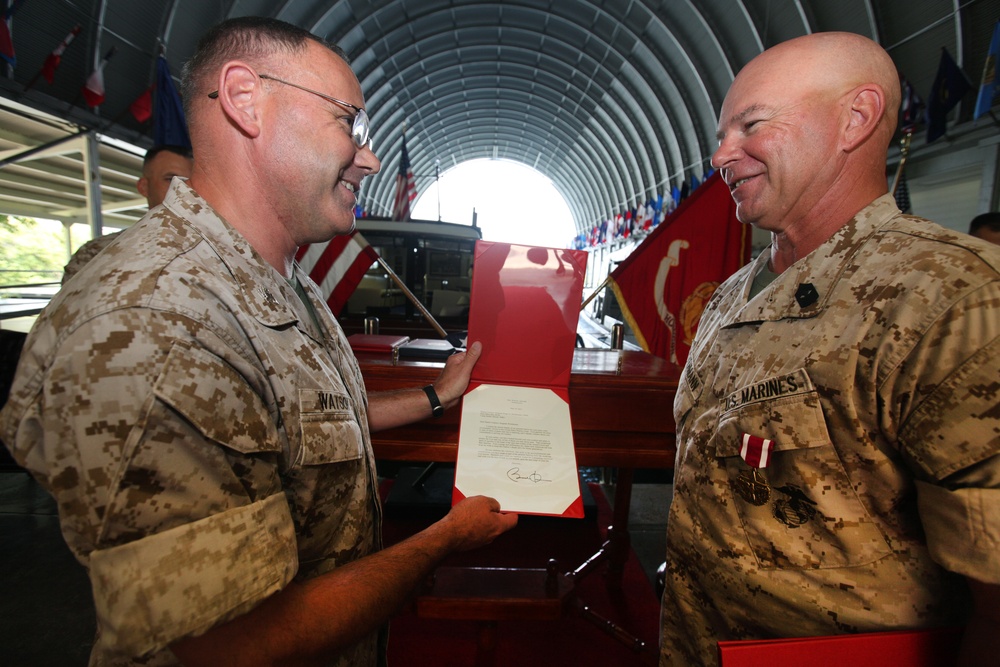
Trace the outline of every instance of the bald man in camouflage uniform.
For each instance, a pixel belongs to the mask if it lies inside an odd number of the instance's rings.
[[[668,522],[666,590],[663,599],[661,665],[716,665],[718,640],[809,636],[968,624],[963,657],[967,664],[983,664],[1000,653],[986,645],[1000,637],[1000,316],[1000,253],[997,248],[900,212],[886,190],[884,155],[894,132],[900,93],[893,61],[872,41],[857,35],[830,33],[795,39],[766,51],[739,73],[723,105],[714,163],[731,189],[740,220],[771,232],[773,245],[719,288],[704,313],[675,401],[678,439],[674,497]]]
[[[459,402],[480,348],[451,358],[429,394],[419,388],[367,397],[356,360],[316,285],[293,263],[296,247],[351,231],[359,183],[381,166],[368,141],[361,88],[342,53],[288,23],[250,18],[226,22],[208,34],[185,71],[185,96],[196,162],[189,182],[175,179],[164,201],[71,279],[38,321],[27,342],[9,402],[0,416],[3,439],[56,498],[65,539],[91,576],[99,628],[92,665],[249,665],[292,664],[375,665],[385,652],[377,631],[445,554],[487,543],[517,522],[492,499],[475,496],[455,506],[446,518],[406,541],[382,550],[379,532],[381,515],[369,432],[429,417],[434,394],[446,408]]]

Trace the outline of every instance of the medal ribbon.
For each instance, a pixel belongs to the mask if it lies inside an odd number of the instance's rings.
[[[742,437],[742,447],[740,453],[741,458],[751,467],[763,469],[766,468],[769,462],[770,452],[773,446],[772,440],[744,433]]]

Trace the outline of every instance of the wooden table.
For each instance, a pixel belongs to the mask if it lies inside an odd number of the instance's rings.
[[[575,582],[608,561],[610,582],[619,584],[630,547],[628,521],[634,468],[672,468],[676,451],[672,407],[680,371],[675,365],[641,351],[576,349],[569,388],[571,418],[578,466],[617,467],[612,526],[601,549],[571,572],[509,570],[487,572],[479,568],[442,568],[417,603],[418,613],[431,618],[470,618],[482,621],[481,646],[487,656],[496,621],[508,618],[545,618],[564,613]],[[456,460],[460,409],[451,409],[443,417],[373,434],[375,457],[384,460],[452,463]],[[394,361],[389,354],[357,353],[367,390],[377,391],[419,386],[432,382],[442,370],[443,362]],[[590,619],[605,631],[654,659],[649,647],[607,621],[592,614]]]
[[[675,450],[672,407],[680,369],[662,359],[640,351],[576,349],[569,388],[571,417],[578,465],[583,466],[634,468],[673,468]],[[373,434],[373,444],[377,458],[401,461],[455,462],[457,454],[459,410],[453,409],[437,420],[430,420]],[[442,362],[393,361],[389,354],[357,353],[368,391],[380,391],[428,384],[438,376],[443,366]]]

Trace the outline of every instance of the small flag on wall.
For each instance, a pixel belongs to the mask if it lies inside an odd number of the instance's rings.
[[[47,57],[42,67],[41,74],[49,84],[53,84],[56,71],[61,62],[62,56],[69,45],[81,31],[82,27],[78,23],[62,41]]]
[[[103,73],[106,65],[116,52],[117,48],[112,46],[95,68],[82,89],[83,96],[88,106],[93,107],[98,107],[104,102],[106,94]]]

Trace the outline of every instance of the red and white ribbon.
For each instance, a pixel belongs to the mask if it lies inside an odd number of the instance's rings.
[[[769,462],[770,454],[773,444],[772,440],[744,433],[742,437],[742,447],[740,453],[741,458],[750,466],[754,468],[766,468]]]

